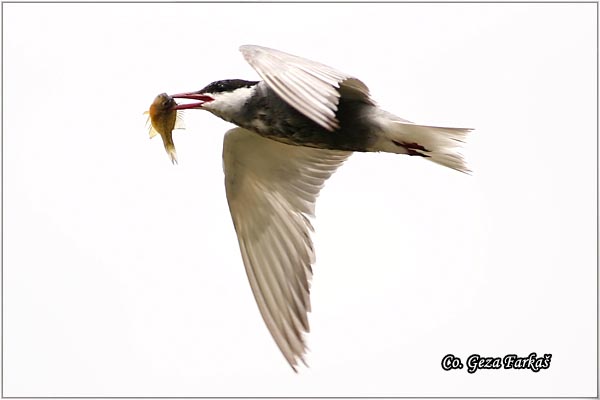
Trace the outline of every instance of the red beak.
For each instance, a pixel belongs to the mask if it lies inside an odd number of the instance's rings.
[[[214,100],[212,97],[202,94],[195,92],[188,93],[183,93],[171,95],[172,98],[180,98],[194,100],[199,101],[195,103],[182,104],[178,104],[172,108],[178,110],[188,109],[201,108],[204,103],[209,102]]]

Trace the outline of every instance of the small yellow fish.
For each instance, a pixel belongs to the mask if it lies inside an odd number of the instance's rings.
[[[174,164],[178,163],[174,143],[172,137],[172,131],[175,129],[184,129],[182,114],[174,107],[178,105],[173,98],[165,93],[157,95],[150,107],[144,114],[149,114],[149,120],[151,124],[149,133],[151,138],[159,134],[162,138],[165,149],[171,160]]]

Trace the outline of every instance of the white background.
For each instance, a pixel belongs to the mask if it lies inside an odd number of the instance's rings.
[[[583,4],[3,4],[4,115],[4,396],[547,396],[596,396],[596,4]],[[309,366],[295,375],[282,357],[262,321],[248,285],[225,198],[221,165],[222,135],[231,126],[206,112],[187,111],[187,130],[174,132],[180,165],[171,165],[159,139],[149,140],[143,114],[156,94],[197,90],[217,79],[258,77],[236,50],[242,44],[262,44],[329,64],[365,80],[380,106],[405,118],[422,123],[475,128],[467,153],[474,175],[465,175],[420,159],[389,154],[356,154],[329,180],[318,201],[315,240],[318,259],[313,282]],[[536,374],[528,370],[443,371],[440,364],[444,354],[502,356],[509,353],[524,355],[553,353],[551,367]]]

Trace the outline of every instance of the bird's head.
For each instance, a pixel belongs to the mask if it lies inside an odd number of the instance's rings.
[[[241,111],[245,103],[253,91],[253,88],[259,81],[250,81],[235,79],[230,80],[222,80],[213,82],[202,89],[194,92],[175,94],[171,98],[194,100],[197,102],[178,104],[173,108],[177,110],[190,109],[203,109],[209,111],[218,116],[229,121],[234,120],[237,113]]]

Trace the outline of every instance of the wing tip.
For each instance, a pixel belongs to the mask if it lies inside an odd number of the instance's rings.
[[[304,346],[302,353],[293,353],[288,359],[288,355],[283,354],[286,360],[294,372],[298,374],[299,372],[299,368],[300,364],[303,364],[305,368],[310,368],[310,367],[306,360],[306,356],[309,349],[304,340],[302,342]]]
[[[272,50],[265,47],[256,45],[248,44],[244,44],[246,45],[240,45],[238,49],[245,57],[250,55],[253,53],[255,53],[260,50]]]

